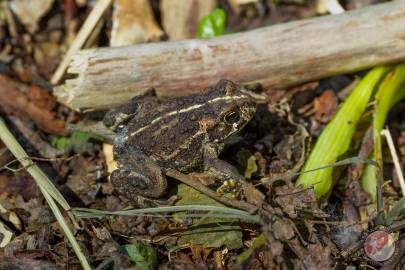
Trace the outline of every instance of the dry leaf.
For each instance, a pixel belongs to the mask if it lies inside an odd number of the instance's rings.
[[[314,103],[315,115],[315,119],[323,123],[327,122],[332,118],[336,111],[338,106],[338,102],[337,98],[335,94],[332,90],[326,90],[321,96],[315,99]]]

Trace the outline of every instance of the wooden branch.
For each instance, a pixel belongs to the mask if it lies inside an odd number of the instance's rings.
[[[405,59],[405,0],[399,0],[337,15],[332,15],[287,23],[263,28],[248,32],[227,35],[207,40],[191,40],[144,44],[126,47],[85,50],[75,55],[68,72],[78,74],[77,78],[68,80],[54,91],[60,101],[75,109],[105,109],[125,102],[135,95],[151,87],[156,88],[158,94],[167,96],[192,94],[216,83],[220,78],[226,78],[240,83],[261,82],[266,88],[277,89],[341,73],[347,73],[383,64],[398,62]]]

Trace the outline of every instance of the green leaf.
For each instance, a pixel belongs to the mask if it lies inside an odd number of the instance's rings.
[[[258,170],[257,162],[257,158],[253,155],[249,157],[247,161],[247,164],[244,175],[245,175],[245,178],[250,179],[251,179],[253,174]]]
[[[95,135],[90,134],[90,133],[79,131],[74,131],[70,136],[66,137],[54,137],[51,142],[52,145],[56,148],[60,150],[65,150],[67,151],[76,147],[80,148],[83,144],[87,143],[91,138],[99,140],[103,140],[101,138]]]
[[[240,248],[243,246],[241,229],[237,219],[231,219],[225,220],[221,218],[207,217],[193,219],[193,225],[185,232],[181,236],[178,241],[177,245],[188,245],[186,244],[202,245],[208,248],[218,248],[224,246],[230,250]],[[207,196],[181,183],[178,188],[178,196],[182,198],[175,204],[178,205],[198,204],[216,206],[225,206]]]
[[[131,262],[135,267],[136,265],[136,269],[145,270],[152,270],[156,268],[157,262],[157,256],[156,252],[152,247],[144,245],[145,244],[139,243],[134,243],[136,244],[131,244],[125,245],[120,247],[120,252],[125,255],[128,256]]]
[[[386,76],[380,85],[375,96],[375,108],[373,116],[374,151],[371,159],[376,160],[382,168],[382,156],[381,137],[380,133],[385,123],[387,115],[392,107],[399,101],[405,98],[405,63],[404,63],[397,66]],[[373,200],[376,198],[376,189],[377,181],[375,167],[368,165],[365,169],[365,171],[362,177],[362,186],[364,190],[368,192]]]
[[[327,125],[318,139],[302,171],[308,171],[334,162],[343,154],[348,150],[357,123],[363,113],[366,109],[373,92],[383,77],[390,69],[389,67],[376,67],[370,71],[360,82],[342,105],[339,110],[329,124]],[[333,168],[326,169],[303,174],[298,179],[295,185],[302,185],[305,187],[313,186],[317,199],[328,195],[332,188],[332,176]]]
[[[73,143],[78,143],[86,141],[88,141],[91,137],[92,139],[92,135],[90,133],[78,131],[74,131],[71,135],[71,139]]]
[[[51,144],[56,148],[60,150],[66,149],[69,145],[70,143],[70,139],[66,137],[56,137],[52,138]]]
[[[203,17],[200,21],[198,25],[198,37],[201,38],[209,38],[222,35],[224,33],[226,17],[225,11],[222,9],[218,8],[214,10],[208,15]]]

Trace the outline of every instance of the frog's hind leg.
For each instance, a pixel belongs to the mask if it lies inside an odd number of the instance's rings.
[[[139,200],[138,195],[151,198],[158,198],[162,196],[166,190],[167,184],[166,178],[160,167],[149,157],[133,147],[127,146],[125,147],[119,147],[114,150],[114,155],[118,164],[118,168],[111,175],[111,183],[125,196],[134,201]]]

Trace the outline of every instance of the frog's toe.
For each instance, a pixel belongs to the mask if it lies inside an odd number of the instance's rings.
[[[233,179],[225,179],[222,184],[217,190],[218,193],[222,194],[227,193],[231,193],[232,197],[238,197],[240,194],[242,190],[242,186],[240,181]]]

